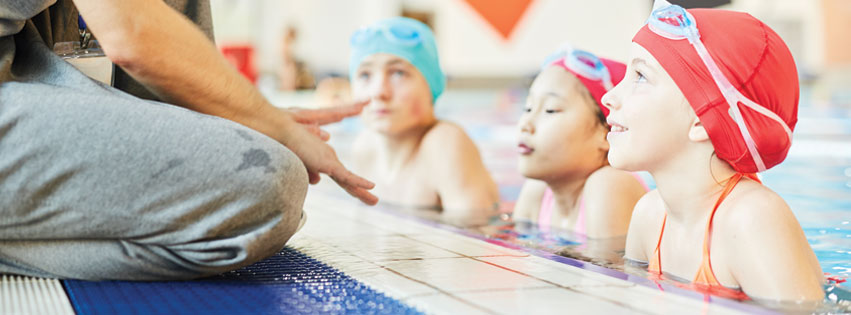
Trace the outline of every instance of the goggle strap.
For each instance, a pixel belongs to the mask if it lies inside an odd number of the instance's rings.
[[[738,112],[738,104],[740,103],[768,118],[772,119],[782,127],[791,144],[792,138],[792,132],[788,125],[775,113],[751,100],[742,94],[728,81],[709,54],[705,47],[700,40],[693,43],[699,55],[706,65],[716,83],[721,90],[729,106],[736,106]],[[753,143],[752,138],[744,140]],[[758,161],[757,156],[753,160]],[[763,171],[764,165],[759,171]]]
[[[738,107],[738,103],[733,99],[727,99],[728,104],[730,104],[730,113],[741,132],[747,148],[759,172],[764,172],[766,168],[756,147],[753,139],[744,121],[744,119]]]
[[[790,142],[792,141],[792,131],[786,123],[777,114],[754,102],[747,98],[742,95],[739,99],[740,102],[749,108],[773,120],[782,126]]]
[[[697,53],[709,71],[715,83],[722,93],[723,96],[730,107],[729,113],[736,123],[742,135],[748,149],[759,172],[765,171],[766,167],[755,145],[755,143],[745,123],[738,104],[742,104],[766,117],[770,118],[782,126],[790,142],[792,141],[792,132],[788,125],[775,113],[751,100],[739,92],[729,81],[712,58],[705,46],[701,40],[698,32],[694,31],[687,34],[673,34],[667,31],[662,27],[655,26],[656,23],[665,23],[655,19],[655,14],[652,14],[647,23],[650,30],[662,37],[673,40],[689,39],[690,44],[694,47]],[[664,0],[657,0],[654,4],[654,13],[658,10],[667,8],[664,4],[672,5]],[[693,21],[691,15],[686,12],[688,18]],[[694,27],[696,31],[696,23]]]
[[[614,85],[611,79],[611,76],[608,70],[608,68],[606,68],[606,74],[605,72],[604,77],[602,80],[604,87],[607,92],[613,89]]]
[[[605,90],[608,92],[609,91],[614,87],[610,79],[608,79],[603,81]]]

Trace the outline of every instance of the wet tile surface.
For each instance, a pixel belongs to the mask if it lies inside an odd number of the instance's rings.
[[[341,270],[376,289],[428,313],[447,314],[501,314],[565,312],[581,314],[621,313],[654,314],[695,313],[723,314],[740,312],[723,306],[653,289],[605,275],[483,241],[417,221],[335,198],[321,193],[311,192],[305,205],[309,217],[306,225],[289,244],[309,255]]]

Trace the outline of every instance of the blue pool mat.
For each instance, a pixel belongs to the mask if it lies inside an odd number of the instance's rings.
[[[63,281],[66,291],[77,314],[318,314],[421,314],[417,310],[374,290],[340,271],[291,248],[287,247],[281,252],[267,259],[247,267],[205,279],[189,281],[147,282],[111,281],[95,282],[72,280]]]

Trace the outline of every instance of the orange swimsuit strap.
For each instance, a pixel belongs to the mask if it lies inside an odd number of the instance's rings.
[[[703,253],[702,262],[693,281],[696,284],[715,286],[721,286],[713,272],[710,260],[710,248],[712,225],[715,214],[720,205],[743,177],[747,177],[760,183],[762,183],[755,174],[751,173],[746,174],[738,173],[730,178],[719,198],[712,209],[707,225],[703,245]],[[660,247],[665,227],[667,215],[665,214],[663,218],[663,223],[654,253],[649,262],[648,271],[658,275],[662,275]]]

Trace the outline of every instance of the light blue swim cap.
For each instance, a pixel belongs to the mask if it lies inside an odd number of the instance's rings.
[[[350,44],[352,49],[349,66],[350,74],[350,80],[354,81],[358,67],[365,57],[378,53],[385,53],[397,56],[407,61],[417,68],[427,81],[433,97],[432,102],[434,103],[444,90],[446,83],[446,78],[440,67],[437,48],[433,33],[425,24],[413,19],[401,17],[395,17],[378,21],[355,32],[351,37]]]

